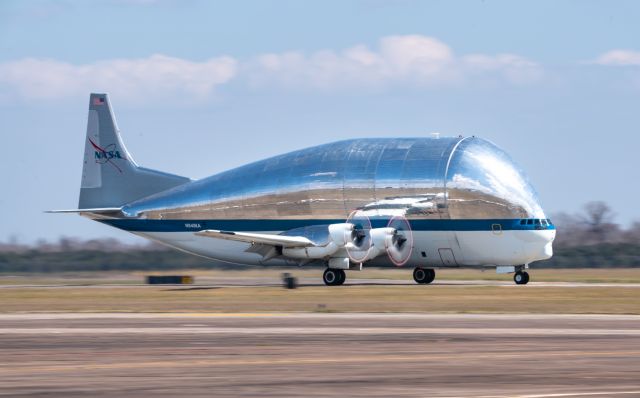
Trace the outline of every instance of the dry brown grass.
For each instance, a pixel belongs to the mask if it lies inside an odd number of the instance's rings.
[[[238,287],[216,288],[178,287],[64,287],[6,288],[0,290],[0,312],[288,312],[292,311],[381,312],[528,313],[575,313],[640,314],[640,292],[639,288],[611,287],[573,287],[569,288],[524,286],[443,286],[393,285],[384,286],[357,285],[337,287],[314,286],[288,290],[278,287]]]
[[[195,275],[198,285],[178,287],[133,286],[144,282],[145,272],[78,273],[10,276],[0,275],[0,299],[0,312],[112,312],[236,312],[311,311],[362,312],[407,312],[582,313],[640,314],[640,288],[620,286],[591,286],[569,287],[543,286],[514,286],[434,285],[430,286],[406,285],[360,285],[336,287],[304,286],[295,290],[286,290],[276,286],[234,287],[208,287],[207,285],[228,281],[240,282],[249,279],[274,283],[278,281],[282,272],[290,272],[299,278],[314,278],[320,283],[321,269],[264,269],[249,268],[239,271],[208,270],[165,272]],[[607,269],[535,270],[530,271],[533,281],[640,283],[640,269]],[[494,271],[456,270],[437,270],[437,280],[511,280],[512,275],[496,275]],[[361,272],[349,272],[348,278],[388,279],[412,281],[410,269],[371,269]],[[31,285],[35,287],[10,287],[6,285]]]
[[[102,285],[107,284],[130,285],[144,283],[145,276],[149,274],[180,274],[196,276],[196,282],[205,284],[214,283],[220,280],[252,278],[279,279],[282,272],[288,272],[298,277],[319,279],[323,270],[319,268],[256,268],[248,267],[241,270],[187,270],[165,271],[158,273],[146,271],[125,272],[121,271],[107,272],[84,272],[49,274],[32,274],[12,275],[0,274],[0,285]],[[640,283],[640,268],[562,269],[534,269],[529,270],[532,281],[549,282],[613,283]],[[489,269],[484,271],[469,269],[442,269],[437,271],[437,281],[454,280],[477,280],[512,281],[512,274],[496,274],[494,270]],[[383,279],[412,281],[412,269],[366,269],[361,272],[348,272],[348,279]]]

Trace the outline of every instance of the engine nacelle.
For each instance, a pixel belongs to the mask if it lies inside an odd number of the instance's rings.
[[[336,224],[332,224],[328,226],[329,235],[332,241],[339,247],[343,247],[352,241],[352,237],[354,228],[354,225],[350,223],[340,223]]]
[[[395,265],[403,265],[408,259],[411,253],[413,242],[409,226],[405,219],[392,219],[389,225],[395,225],[381,228],[368,229],[359,227],[356,231],[354,223],[342,223],[328,225],[329,241],[326,245],[300,248],[283,248],[283,255],[290,258],[301,259],[324,259],[329,258],[329,268],[349,269],[349,260],[356,264],[361,264],[386,253]]]
[[[382,228],[376,228],[371,230],[371,235],[373,246],[377,248],[382,251],[385,251],[392,243],[392,239],[396,231],[394,228],[388,227],[384,227]]]
[[[284,248],[282,254],[287,257],[301,259],[320,259],[330,257],[352,242],[354,225],[350,223],[329,224],[328,229],[330,240],[326,245],[301,248]]]

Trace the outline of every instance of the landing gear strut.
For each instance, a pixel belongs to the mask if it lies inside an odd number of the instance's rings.
[[[345,282],[346,278],[346,274],[344,270],[338,269],[327,268],[324,272],[323,276],[323,280],[326,285],[330,286],[334,286],[341,285]]]
[[[514,281],[516,284],[523,285],[528,283],[529,281],[529,274],[525,271],[519,271],[515,273],[514,277]]]
[[[435,272],[433,269],[429,269],[418,267],[416,267],[413,272],[413,277],[417,284],[428,284],[432,282],[435,278]]]

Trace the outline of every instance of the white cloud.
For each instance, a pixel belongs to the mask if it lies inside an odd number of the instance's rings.
[[[593,62],[601,65],[614,66],[640,66],[640,51],[626,50],[616,49],[618,50],[612,50],[602,54]]]
[[[542,76],[543,72],[541,67],[536,63],[518,55],[510,54],[499,54],[494,56],[490,56],[482,54],[473,54],[462,57],[461,62],[465,70],[468,75],[477,75],[493,73],[504,78],[508,81],[514,84],[525,84],[538,81]]]
[[[0,63],[0,87],[4,97],[31,99],[57,99],[85,95],[89,92],[105,91],[129,103],[143,103],[149,99],[169,99],[181,101],[205,100],[215,93],[215,88],[236,79],[246,81],[253,87],[289,87],[325,90],[386,88],[396,86],[427,88],[436,85],[461,85],[483,83],[525,84],[539,79],[543,71],[539,65],[523,57],[512,54],[487,55],[479,54],[456,56],[448,45],[434,38],[418,35],[382,37],[374,50],[365,45],[357,45],[341,51],[323,50],[307,55],[300,52],[291,52],[264,54],[242,61],[226,56],[216,57],[202,62],[198,62],[162,55],[153,55],[147,58],[103,60],[85,64],[73,64],[51,59],[30,58]]]
[[[0,64],[0,85],[6,85],[8,89],[21,98],[32,99],[54,99],[74,96],[79,94],[85,95],[89,92],[103,91],[111,93],[128,102],[141,102],[151,98],[156,99],[185,96],[194,99],[203,99],[209,96],[216,87],[231,80],[237,74],[237,61],[230,57],[216,57],[203,62],[194,62],[163,55],[154,55],[147,58],[135,59],[118,59],[99,61],[89,64],[75,65],[55,60],[29,58]]]
[[[320,51],[307,55],[300,52],[292,52],[262,55],[247,63],[246,70],[252,83],[259,85],[280,84],[295,87],[309,87],[325,89],[333,89],[348,86],[381,87],[396,83],[423,86],[464,83],[487,79],[493,80],[497,79],[516,84],[523,84],[538,80],[543,72],[539,65],[521,56],[510,54],[489,55],[477,54],[460,57],[456,57],[450,47],[434,38],[419,35],[385,36],[379,42],[378,48],[373,50],[364,45],[358,45],[339,52],[328,50]]]

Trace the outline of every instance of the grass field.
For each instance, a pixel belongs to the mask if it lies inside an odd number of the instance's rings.
[[[241,270],[187,270],[165,271],[159,273],[138,271],[134,272],[115,271],[111,272],[86,272],[38,274],[34,273],[22,274],[0,274],[0,285],[103,285],[107,284],[132,285],[143,283],[146,275],[165,274],[194,275],[197,283],[215,283],[221,279],[235,279],[252,278],[279,279],[282,272],[288,272],[298,277],[305,278],[320,278],[323,270],[319,268],[248,268]],[[613,283],[640,283],[640,268],[621,268],[607,269],[553,269],[529,270],[532,281],[549,282]],[[512,281],[513,274],[496,274],[494,270],[445,269],[437,271],[437,281],[461,280]],[[348,272],[348,279],[383,279],[412,281],[412,269],[366,269],[361,272]]]
[[[287,312],[294,311],[317,312],[387,312],[524,313],[583,313],[640,314],[640,292],[639,288],[596,287],[561,288],[555,287],[449,286],[360,286],[331,287],[317,286],[288,290],[278,287],[191,288],[171,287],[33,288],[13,288],[0,290],[0,312]]]
[[[340,287],[306,286],[293,290],[286,290],[278,286],[228,287],[211,287],[206,285],[207,281],[259,278],[272,281],[277,280],[283,270],[253,270],[243,271],[194,271],[187,274],[195,275],[198,284],[189,286],[135,286],[143,281],[143,273],[76,274],[25,276],[0,276],[0,281],[5,287],[0,289],[0,312],[284,312],[295,311],[318,312],[396,312],[463,313],[573,313],[640,314],[640,288],[620,285],[614,283],[640,283],[640,270],[629,269],[597,270],[554,270],[532,271],[533,281],[608,282],[615,286],[588,286],[570,287],[526,285],[486,286],[463,285],[347,285]],[[510,280],[510,276],[498,276],[489,272],[453,270],[438,272],[438,280],[476,280],[487,279]],[[411,279],[410,270],[370,270],[362,273],[350,272],[349,278],[394,279]],[[296,276],[319,278],[321,269],[306,270],[288,270]],[[6,286],[27,283],[32,287]]]

